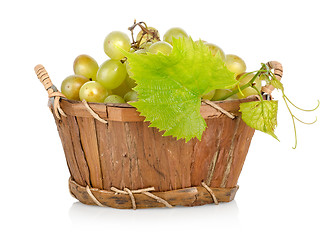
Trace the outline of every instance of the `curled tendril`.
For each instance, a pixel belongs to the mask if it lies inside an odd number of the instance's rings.
[[[321,101],[317,100],[317,106],[315,108],[311,109],[303,109],[297,106],[284,94],[284,96],[289,103],[296,108],[302,111],[309,112],[315,111],[320,106],[320,102]]]
[[[222,98],[220,99],[223,100],[238,92],[242,93],[241,91],[247,87],[250,86],[254,88],[254,89],[258,91],[259,99],[263,101],[263,98],[261,92],[254,86],[252,84],[256,78],[256,77],[261,76],[265,80],[268,85],[275,85],[282,93],[282,97],[289,112],[291,116],[294,130],[295,141],[294,150],[297,146],[297,135],[296,124],[295,120],[296,120],[301,123],[306,124],[308,125],[313,124],[317,121],[317,116],[314,121],[310,122],[306,122],[295,116],[291,110],[289,104],[296,108],[297,109],[302,111],[307,112],[315,111],[320,106],[320,102],[319,99],[317,105],[315,108],[311,109],[304,109],[297,106],[286,96],[284,89],[282,84],[277,85],[278,81],[279,82],[274,74],[271,70],[266,64],[262,63],[261,68],[257,71],[250,72],[244,74],[239,77],[239,82],[244,78],[250,74],[255,73],[255,75],[249,82],[242,86],[240,87],[238,84],[238,88]],[[271,95],[270,98],[268,99],[271,99]]]
[[[293,148],[294,149],[296,149],[297,145],[297,136],[295,120],[299,121],[301,123],[309,125],[314,124],[317,120],[317,116],[316,119],[314,121],[310,122],[305,122],[296,117],[292,112],[288,104],[289,103],[294,107],[302,111],[306,111],[306,112],[310,111],[314,111],[318,108],[320,104],[319,99],[318,101],[318,105],[314,108],[309,110],[305,109],[303,109],[297,106],[289,100],[289,99],[285,94],[283,90],[283,99],[288,110],[292,118],[293,125],[294,129],[295,140],[295,144]]]

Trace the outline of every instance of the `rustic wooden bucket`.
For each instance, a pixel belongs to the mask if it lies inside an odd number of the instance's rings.
[[[113,207],[118,208],[136,208],[171,207],[176,205],[193,206],[211,203],[226,202],[233,200],[238,189],[237,182],[245,160],[254,131],[242,121],[238,106],[242,102],[255,101],[257,97],[252,97],[239,100],[231,100],[215,102],[218,106],[235,115],[233,120],[209,105],[202,102],[201,113],[207,124],[207,128],[202,137],[201,141],[193,139],[186,143],[169,136],[165,137],[155,128],[150,128],[134,107],[127,104],[112,104],[90,103],[68,100],[53,86],[47,73],[43,66],[39,65],[34,68],[38,77],[44,85],[49,95],[49,106],[52,111],[63,146],[70,174],[69,187],[71,194],[81,202],[87,204]]]

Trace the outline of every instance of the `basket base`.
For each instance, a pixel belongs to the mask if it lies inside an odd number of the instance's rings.
[[[80,185],[71,179],[69,179],[69,188],[71,195],[83,203],[90,205],[98,205],[121,209],[150,208],[173,206],[197,206],[214,203],[212,195],[216,197],[217,202],[229,202],[233,200],[239,187],[237,186],[230,188],[209,188],[214,194],[211,195],[205,187],[199,186],[174,190],[162,192],[158,192],[146,190],[131,191],[132,193],[128,194],[128,188],[126,192],[121,190],[117,190],[121,193],[116,193],[116,191],[109,191],[86,187]]]

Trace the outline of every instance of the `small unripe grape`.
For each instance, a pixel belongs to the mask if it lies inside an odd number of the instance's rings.
[[[141,49],[137,50],[133,53],[140,54],[146,54],[147,52],[147,50],[145,49]]]
[[[104,50],[107,55],[112,59],[116,60],[120,60],[126,56],[121,52],[119,48],[120,48],[128,52],[130,51],[131,45],[130,38],[125,33],[118,31],[114,31],[110,33],[109,33],[105,39],[104,42]]]
[[[258,94],[257,90],[251,87],[248,87],[242,90],[241,89],[242,95],[239,91],[237,94],[237,95],[241,100],[241,98],[245,98],[252,95],[258,95]],[[249,74],[242,78],[241,78],[243,75],[238,79],[240,82],[239,86],[241,87],[250,81],[255,75],[256,74]],[[261,81],[258,76],[254,82],[255,86],[259,91],[261,88]]]
[[[86,83],[80,88],[79,95],[80,100],[85,100],[88,102],[103,102],[109,93],[107,89],[105,88],[99,83],[95,81],[90,81]]]
[[[246,65],[244,61],[239,56],[231,54],[227,54],[225,60],[226,66],[228,69],[230,71],[238,75],[245,72],[246,70]]]
[[[143,32],[142,30],[137,34],[136,41],[136,42],[140,41],[140,46],[145,43],[149,40],[149,42],[157,42],[158,40],[155,36],[155,38],[153,38],[154,36],[152,34],[148,34],[146,33],[143,37]],[[158,38],[160,37],[160,35],[158,31],[158,30],[153,27],[148,27],[148,31],[149,30],[155,33]]]
[[[152,53],[153,54],[157,54],[159,52],[165,55],[169,55],[172,51],[173,47],[168,43],[163,41],[159,41],[159,42],[154,43],[149,47],[148,52]]]
[[[121,97],[117,95],[109,95],[109,96],[105,98],[104,103],[125,103],[124,99]]]
[[[89,81],[89,79],[83,76],[79,75],[71,75],[64,79],[61,85],[61,93],[65,95],[67,99],[76,100],[80,100],[79,95],[79,91],[83,84],[84,84]]]
[[[149,48],[153,43],[154,42],[147,42],[140,45],[140,46],[142,49],[147,51]]]
[[[125,94],[124,99],[126,102],[135,101],[139,100],[138,99],[138,94],[137,92],[132,90]]]
[[[215,93],[212,99],[213,101],[217,101],[221,99],[226,96],[232,92],[232,90],[228,89],[217,89],[215,92]]]
[[[131,91],[131,89],[127,84],[125,80],[120,86],[112,90],[111,89],[112,94],[117,95],[123,97],[124,97],[124,96],[127,92]]]
[[[203,95],[202,94],[202,99],[212,100],[210,99],[212,99],[214,95],[216,90],[213,90],[208,93]]]
[[[131,89],[135,87],[136,85],[137,87],[136,81],[130,77],[128,75],[127,78],[125,80],[126,83]]]
[[[128,61],[126,61],[125,60],[124,65],[126,69],[126,71],[129,76],[133,76],[133,72],[132,74],[130,65]]]
[[[182,38],[188,38],[188,34],[181,28],[176,27],[172,28],[167,31],[166,32],[163,37],[163,40],[166,42],[170,43],[172,46],[173,42],[173,36],[175,39]]]
[[[129,76],[133,76],[133,72],[132,74],[131,69],[129,62],[127,61],[125,61],[124,64],[126,68],[126,70]],[[145,49],[140,49],[138,50],[137,50],[133,53],[138,54],[147,54],[147,50]]]
[[[215,56],[219,53],[221,58],[224,62],[225,58],[225,56],[224,52],[221,48],[214,44],[210,43],[205,43],[206,46],[208,46],[210,50],[212,55]]]
[[[75,74],[84,76],[85,77],[92,80],[96,80],[96,75],[99,67],[96,61],[90,56],[83,54],[84,55],[80,55],[74,60],[73,69]]]
[[[238,95],[236,94],[235,94],[227,98],[225,99],[227,100],[234,100],[239,99]]]

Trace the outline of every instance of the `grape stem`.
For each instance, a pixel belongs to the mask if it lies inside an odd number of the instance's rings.
[[[263,97],[261,93],[257,87],[256,87],[253,83],[251,87],[254,88],[257,92],[260,98],[260,101],[264,101]]]
[[[137,23],[135,19],[134,21],[134,24],[127,29],[131,31],[132,42],[131,46],[136,50],[140,49],[140,45],[142,44],[142,40],[145,35],[146,35],[150,36],[146,42],[151,41],[155,39],[158,41],[160,41],[160,39],[158,35],[158,31],[153,30],[149,30],[147,25],[145,22],[141,22],[143,21]],[[140,38],[139,41],[135,41],[133,33],[134,35],[134,30],[137,26],[140,27],[143,33]]]
[[[261,68],[257,71],[252,72],[244,74],[238,78],[239,82],[245,77],[249,74],[254,73],[256,73],[250,81],[242,86],[237,88],[225,96],[217,100],[224,100],[233,95],[239,92],[242,93],[241,91],[248,87],[251,87],[256,90],[260,98],[260,101],[264,101],[264,96],[266,97],[266,95],[264,95],[257,88],[254,83],[257,77],[261,75],[264,76],[267,83],[273,85],[275,82],[276,88],[277,88],[282,91],[282,97],[289,112],[292,119],[292,120],[294,131],[295,144],[293,148],[294,150],[297,146],[297,137],[296,124],[295,120],[296,120],[304,124],[312,124],[316,122],[317,118],[312,122],[305,122],[296,117],[292,112],[290,107],[289,104],[290,104],[294,107],[300,110],[308,112],[310,111],[314,111],[318,108],[320,104],[319,99],[316,107],[312,109],[303,109],[295,105],[285,94],[284,89],[282,84],[278,85],[277,84],[278,81],[275,75],[272,73],[270,67],[263,63],[262,64]],[[269,99],[265,98],[267,99],[265,100],[271,100],[271,95],[269,94],[268,93]]]
[[[263,64],[261,68],[256,73],[250,81],[244,85],[240,87],[239,87],[223,97],[216,100],[222,101],[220,100],[224,100],[239,92],[240,92],[248,87],[254,87],[257,91],[262,100],[263,100],[262,95],[257,88],[253,86],[253,84],[257,77],[264,72],[266,72],[266,69]],[[247,73],[243,75],[239,78],[240,80],[242,79],[253,72],[249,73]]]

